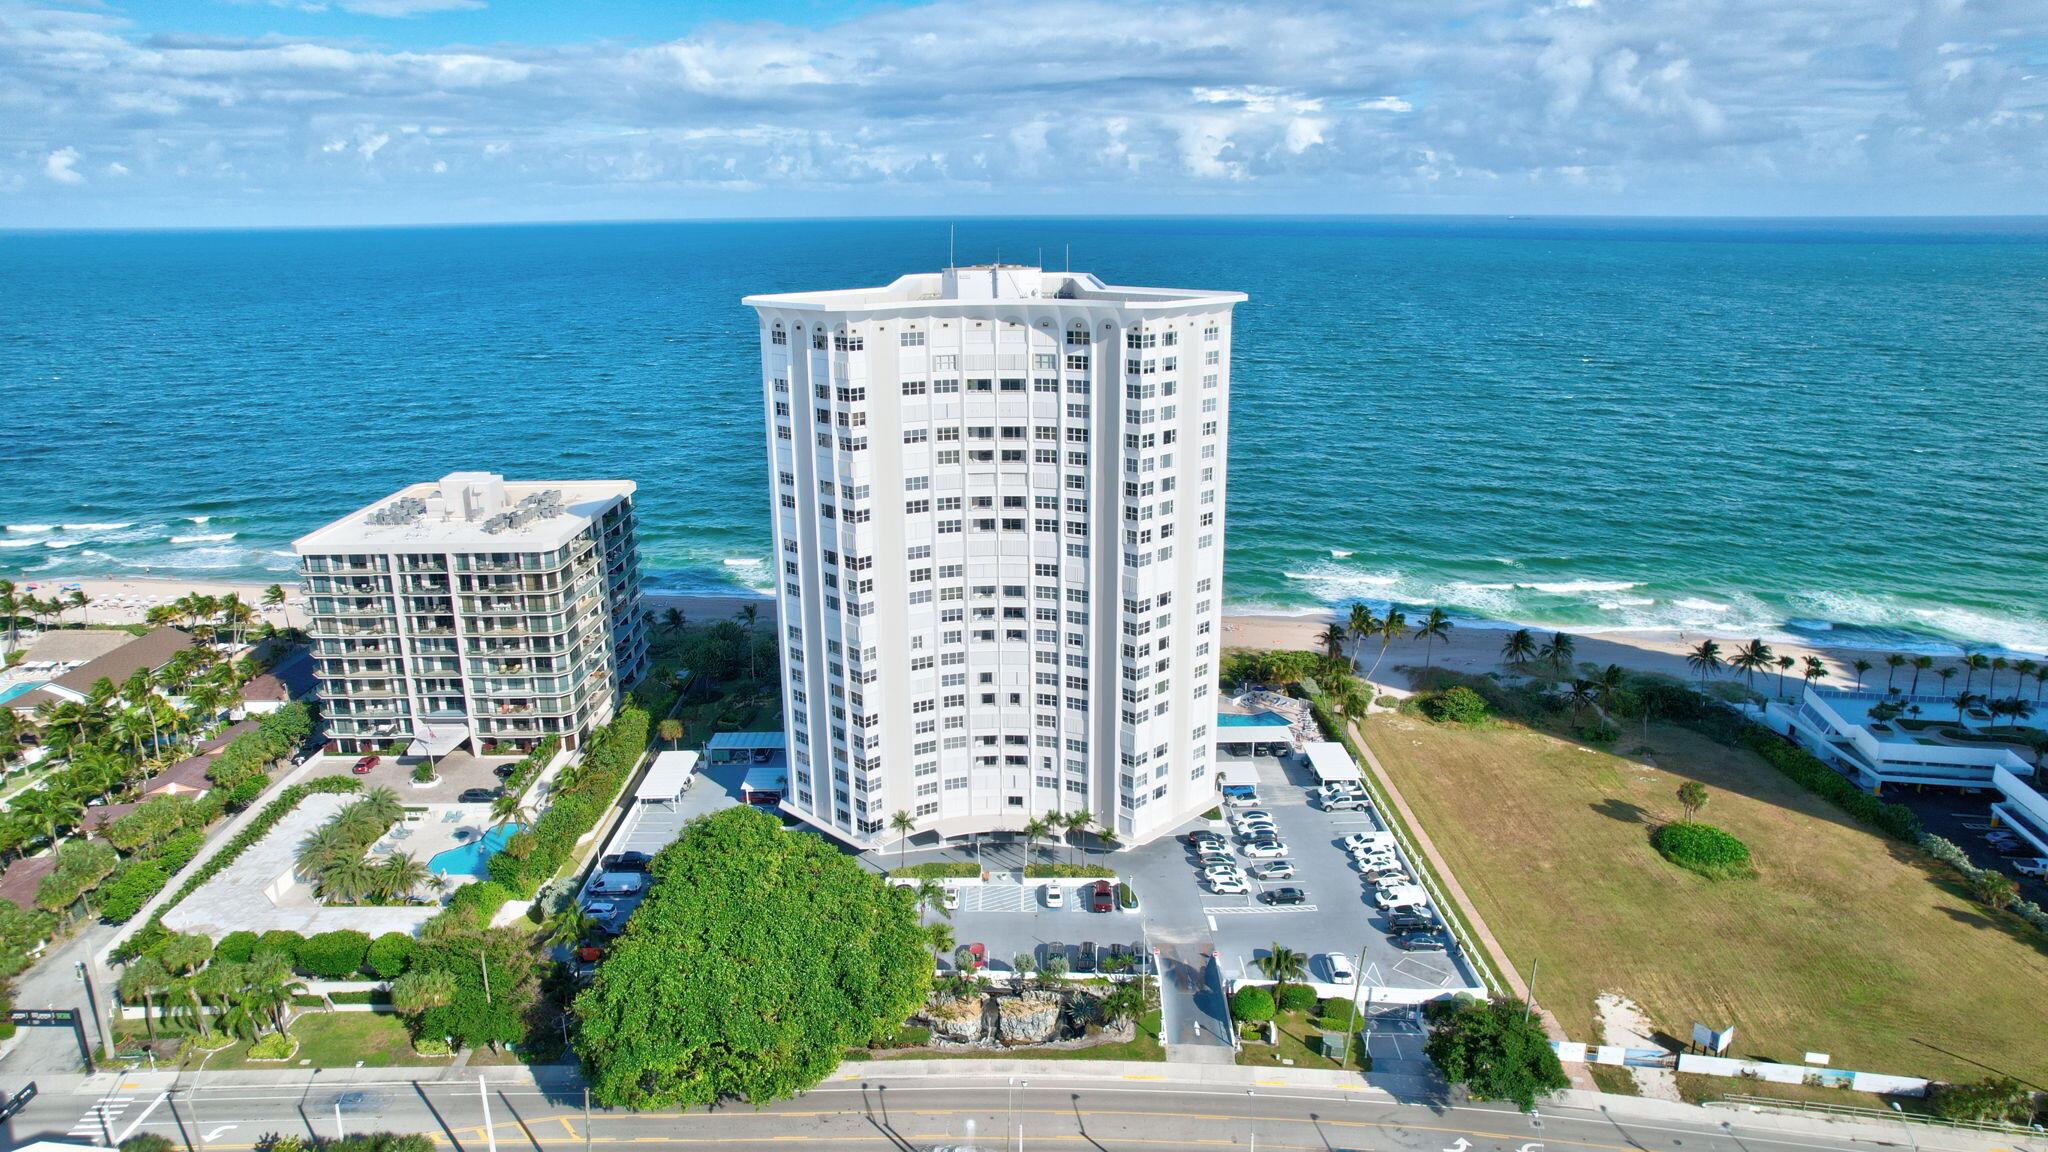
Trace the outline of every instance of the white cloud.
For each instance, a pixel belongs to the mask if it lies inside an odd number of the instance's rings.
[[[323,12],[331,9],[353,14],[389,18],[410,18],[444,12],[480,10],[486,7],[484,0],[330,0],[269,0],[270,6],[310,12]]]
[[[75,148],[66,147],[46,154],[43,164],[43,173],[49,180],[64,184],[81,184],[85,182],[85,176],[74,169],[81,156]]]
[[[198,203],[231,220],[245,202],[318,223],[377,204],[482,214],[559,216],[591,203],[610,211],[672,214],[676,205],[750,212],[768,188],[786,209],[971,202],[999,209],[1146,210],[1222,193],[1249,210],[1738,211],[2048,211],[2048,77],[2029,67],[2028,45],[2048,36],[2048,9],[2032,0],[1645,0],[1621,6],[1585,1],[1450,0],[1444,5],[1342,5],[1330,0],[953,0],[865,12],[818,31],[761,23],[711,25],[667,43],[606,42],[387,49],[368,41],[192,36],[92,10],[8,6],[0,0],[0,157],[14,209],[46,190],[53,214],[167,203]],[[51,188],[83,179],[69,151],[139,173],[83,206]],[[327,6],[395,18],[475,6],[462,0],[333,0]]]

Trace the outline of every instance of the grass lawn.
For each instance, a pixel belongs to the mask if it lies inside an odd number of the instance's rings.
[[[1667,1036],[1687,1038],[1692,1021],[1737,1028],[1731,1055],[1799,1064],[1806,1050],[1831,1053],[1836,1068],[1964,1080],[1997,1072],[2048,1084],[2048,1030],[2039,1025],[2048,996],[2048,942],[2009,915],[1989,913],[1944,879],[1920,853],[1865,830],[1749,753],[1678,728],[1652,727],[1653,768],[1507,723],[1466,731],[1392,714],[1366,724],[1367,739],[1525,979],[1540,957],[1538,996],[1575,1039],[1597,1041],[1593,998],[1607,989],[1634,999]],[[1665,863],[1647,843],[1652,825],[1681,817],[1674,791],[1687,778],[1706,784],[1711,799],[1697,819],[1720,826],[1749,844],[1758,876],[1753,881],[1713,882]],[[1637,728],[1619,742],[1626,749],[1644,743]]]
[[[1340,1061],[1322,1055],[1321,1036],[1326,1031],[1342,1033],[1345,1029],[1346,1020],[1321,1021],[1311,1012],[1283,1011],[1275,1018],[1278,1029],[1278,1045],[1268,1045],[1260,1041],[1244,1040],[1237,1055],[1236,1063],[1242,1066],[1276,1067],[1281,1066],[1335,1070],[1344,1067]],[[1350,1067],[1354,1070],[1371,1070],[1363,1038],[1353,1036]]]
[[[234,1045],[210,1056],[187,1047],[180,1052],[183,1069],[199,1068],[203,1058],[205,1069],[266,1068],[329,1067],[353,1067],[359,1060],[367,1067],[417,1067],[446,1066],[448,1058],[425,1058],[413,1054],[406,1029],[397,1017],[386,1014],[351,1012],[345,1013],[314,1012],[300,1016],[290,1025],[289,1034],[299,1042],[297,1051],[287,1062],[251,1062],[246,1058],[250,1042],[238,1040]],[[473,1057],[472,1063],[490,1063]]]

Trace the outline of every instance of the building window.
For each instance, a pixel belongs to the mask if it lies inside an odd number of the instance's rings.
[[[899,334],[899,346],[904,347],[921,347],[926,345],[926,334],[921,331],[904,331]]]

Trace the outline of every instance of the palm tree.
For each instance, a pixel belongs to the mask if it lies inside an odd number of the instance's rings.
[[[1611,714],[1615,704],[1626,693],[1629,676],[1628,671],[1617,664],[1611,663],[1594,675],[1591,680],[1598,705]]]
[[[1441,608],[1433,607],[1413,631],[1414,638],[1421,640],[1425,643],[1425,668],[1427,672],[1430,667],[1433,643],[1440,640],[1448,642],[1453,625],[1451,620]]]
[[[1376,657],[1371,669],[1366,676],[1366,680],[1372,680],[1378,667],[1391,643],[1397,639],[1405,638],[1409,633],[1405,614],[1398,610],[1390,607],[1386,615],[1378,621],[1377,631],[1381,644],[1380,651]]]
[[[379,899],[387,901],[409,902],[413,894],[433,874],[413,853],[399,852],[386,857],[383,862],[375,867],[373,890]]]
[[[1907,664],[1907,658],[1899,653],[1891,653],[1886,656],[1884,662],[1888,669],[1886,689],[1888,693],[1894,690],[1895,677],[1899,668]]]
[[[907,810],[898,810],[890,816],[890,828],[899,835],[899,871],[904,865],[904,859],[910,834],[916,827],[914,819]]]
[[[2021,659],[2014,662],[2012,666],[2016,674],[2015,695],[2023,691],[2025,678],[2036,671],[2038,665],[2032,659]]]
[[[1931,656],[1922,655],[1914,657],[1911,661],[1913,675],[1907,695],[1917,695],[1917,686],[1921,673],[1933,667],[1934,661]]]
[[[378,883],[377,867],[360,855],[334,860],[315,874],[319,894],[325,899],[339,903],[356,904],[374,895]]]
[[[1965,690],[1958,693],[1949,701],[1956,709],[1956,719],[1958,724],[1962,723],[1964,711],[1977,702],[1980,698],[1977,694]]]
[[[1255,959],[1254,964],[1267,978],[1275,983],[1276,988],[1290,981],[1303,978],[1307,973],[1307,958],[1304,954],[1273,941],[1265,954]]]
[[[1711,639],[1701,641],[1687,656],[1687,663],[1699,676],[1703,685],[1708,678],[1716,674],[1722,665],[1719,643]]]
[[[67,606],[78,610],[81,615],[81,625],[89,624],[89,615],[87,615],[87,609],[92,600],[83,590],[72,590],[66,598]]]
[[[1119,839],[1118,835],[1106,820],[1094,828],[1094,834],[1101,848],[1107,851],[1115,849]]]
[[[547,943],[572,949],[594,932],[599,925],[599,921],[587,913],[580,905],[571,904],[556,914],[548,921]]]
[[[675,607],[669,607],[661,615],[661,626],[671,632],[679,632],[683,630],[686,622],[683,612]]]
[[[492,817],[498,826],[513,825],[523,825],[531,822],[531,815],[524,803],[522,795],[517,793],[508,793],[494,799],[490,809]]]
[[[1999,656],[1992,658],[1989,662],[1990,669],[1985,694],[1987,698],[1995,695],[1997,674],[2011,666],[2006,657]]]
[[[2033,672],[2037,682],[2035,702],[2042,702],[2044,689],[2048,689],[2048,663],[2044,663]]]
[[[943,919],[925,926],[927,937],[936,959],[951,952],[955,945],[955,935],[951,924]]]
[[[170,975],[162,963],[154,957],[145,955],[130,963],[119,980],[118,988],[122,1000],[132,1002],[140,998],[145,1009],[144,1021],[149,1038],[154,1039],[155,996],[169,989],[171,982]]]
[[[0,580],[0,616],[4,616],[6,632],[6,649],[14,649],[18,635],[18,616],[22,608],[22,598],[14,581],[8,580]]]
[[[1778,671],[1778,698],[1784,698],[1784,679],[1786,671],[1794,667],[1796,661],[1791,655],[1779,655],[1775,661]]]
[[[1989,660],[1981,653],[1974,652],[1968,654],[1964,659],[1964,666],[1966,671],[1964,691],[1969,691],[1972,687],[1975,673],[1989,668]]]
[[[755,658],[755,646],[753,642],[753,633],[758,620],[758,609],[754,604],[748,603],[743,605],[735,614],[735,619],[739,621],[747,633],[747,646],[749,662],[749,679],[754,678],[756,669]]]
[[[1352,662],[1355,667],[1358,662],[1358,647],[1366,639],[1376,634],[1380,623],[1370,609],[1362,602],[1352,602],[1346,624],[1346,630],[1352,644]]]
[[[1347,635],[1345,628],[1333,622],[1318,634],[1317,642],[1323,646],[1325,653],[1333,658],[1339,656]]]
[[[1954,665],[1941,667],[1937,672],[1945,694],[1948,684],[1958,673],[1958,669]]]
[[[1572,706],[1575,718],[1581,716],[1585,708],[1595,705],[1598,699],[1597,687],[1592,681],[1583,679],[1574,679],[1565,695],[1566,701]]]
[[[1865,674],[1872,670],[1874,666],[1868,659],[1858,658],[1851,663],[1851,667],[1855,674],[1855,690],[1860,692],[1862,680]]]
[[[680,719],[670,717],[662,720],[657,727],[658,738],[672,749],[679,743],[684,734],[684,726]]]
[[[1043,817],[1034,817],[1024,823],[1021,829],[1026,838],[1027,848],[1026,853],[1027,861],[1035,847],[1037,841],[1042,837],[1049,835],[1052,830],[1052,825]]]
[[[1829,677],[1830,673],[1824,662],[1820,657],[1813,655],[1806,655],[1804,659],[1804,668],[1802,674],[1807,685],[1810,689],[1816,681]]]
[[[1552,666],[1554,672],[1561,674],[1569,667],[1575,653],[1575,642],[1572,636],[1558,631],[1539,649],[1538,657]]]
[[[1069,864],[1074,862],[1077,846],[1076,838],[1094,822],[1094,816],[1091,810],[1084,808],[1061,816],[1061,822],[1068,834],[1070,847]]]
[[[264,590],[262,602],[265,607],[275,608],[283,605],[287,599],[287,595],[281,584],[273,583]]]
[[[1537,645],[1530,630],[1526,628],[1520,628],[1511,633],[1504,642],[1501,651],[1503,666],[1511,666],[1525,663],[1535,658],[1537,653]]]
[[[1746,684],[1750,691],[1754,691],[1753,680],[1756,673],[1768,670],[1772,665],[1774,657],[1771,648],[1758,637],[1739,646],[1729,661],[1730,665],[1744,672]]]

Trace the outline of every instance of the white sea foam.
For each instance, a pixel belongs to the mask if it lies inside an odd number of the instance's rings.
[[[238,533],[228,532],[229,533],[174,536],[169,537],[169,544],[217,542],[234,539]]]
[[[720,562],[727,567],[750,567],[759,566],[765,563],[764,559],[756,558],[725,558]]]
[[[63,530],[70,531],[109,531],[133,527],[135,522],[114,522],[102,523],[83,522],[79,523],[68,523],[60,525]]]
[[[9,532],[32,533],[51,531],[56,525],[44,524],[11,524],[3,526]]]
[[[1518,586],[1550,593],[1567,594],[1586,592],[1613,592],[1630,590],[1641,586],[1638,582],[1615,581],[1577,580],[1552,583],[1534,583]]]
[[[52,549],[67,549],[78,545],[85,542],[81,540],[53,540],[44,541],[45,546]]]
[[[1694,598],[1681,598],[1672,601],[1674,606],[1689,609],[1695,611],[1722,613],[1730,611],[1733,605],[1702,600]]]
[[[186,516],[185,519],[194,524],[204,524],[209,522],[213,518],[209,515]]]
[[[0,539],[0,548],[27,548],[41,545],[45,541],[31,538],[33,539],[13,540]]]
[[[1332,548],[1330,551],[1331,556],[1336,559],[1340,559],[1347,558],[1355,554],[1353,551]]]

